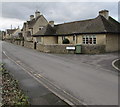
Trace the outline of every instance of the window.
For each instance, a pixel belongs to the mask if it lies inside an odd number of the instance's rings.
[[[89,38],[89,43],[92,44],[92,37]]]
[[[87,43],[85,41],[85,37],[83,37],[83,44]]]
[[[83,44],[96,44],[96,36],[92,35],[87,36],[89,35],[85,36],[83,36]]]
[[[96,38],[93,38],[93,44],[96,44]]]
[[[86,44],[88,44],[88,37],[86,37]]]

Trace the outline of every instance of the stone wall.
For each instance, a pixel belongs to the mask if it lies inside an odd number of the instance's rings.
[[[20,45],[23,46],[24,46],[24,41],[21,41]]]
[[[24,46],[24,41],[20,40],[9,40],[11,39],[7,40],[9,39],[5,40],[5,41],[13,44],[18,45]]]
[[[45,45],[37,43],[36,48],[36,50],[43,52],[49,53],[68,54],[68,53],[73,54],[75,53],[75,50],[67,50],[66,47],[72,47],[76,45],[70,44],[59,44]],[[82,54],[94,54],[105,53],[106,51],[106,46],[104,45],[81,45],[81,48]],[[34,44],[31,42],[23,41],[25,42],[21,41],[14,41],[13,44],[19,45],[23,46],[23,44],[26,48],[30,48],[33,49],[34,48]],[[7,42],[11,42],[9,39]]]
[[[17,45],[20,45],[21,43],[21,41],[14,41],[13,43]]]
[[[10,39],[5,39],[4,41],[11,43],[12,43],[12,40]]]
[[[76,45],[68,45],[64,44],[60,45],[56,44],[57,45],[47,45],[37,44],[37,50],[41,51],[41,52],[56,53],[75,53],[75,50],[66,50],[66,47],[71,47]],[[82,45],[81,48],[82,53],[85,54],[95,54],[104,53],[105,51],[105,45]]]
[[[105,53],[105,47],[106,49],[105,45],[82,45],[82,53],[90,54],[94,54]]]
[[[32,42],[30,42],[24,41],[24,47],[28,48],[32,48],[33,50],[34,46]]]
[[[72,45],[68,44],[70,45],[63,45],[65,44],[61,45],[56,44],[52,45],[47,45],[37,44],[37,50],[42,52],[53,53],[63,53],[61,54],[68,53],[74,53],[74,51],[72,50],[66,50],[66,47],[71,47],[75,45]]]
[[[120,51],[119,43],[120,37],[119,39],[120,35],[120,34],[107,34],[106,37],[106,52],[109,52]]]

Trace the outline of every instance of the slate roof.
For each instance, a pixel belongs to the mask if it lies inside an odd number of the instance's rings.
[[[52,26],[48,24],[48,25],[44,27],[32,36],[37,36],[42,35],[40,36],[49,35],[47,36],[51,35],[54,35],[56,31],[55,29],[51,27]]]
[[[118,26],[120,26],[120,23],[116,22],[113,18],[109,17],[109,20],[105,19],[103,16],[99,15],[99,16],[93,19],[86,20],[80,21],[78,21],[67,23],[56,25],[56,34],[59,34],[57,35],[62,34],[60,35],[64,34],[68,34],[81,33],[107,33],[105,32],[112,33],[117,33],[118,31]]]
[[[30,21],[24,22],[23,27],[21,30],[22,32],[25,26],[26,27],[28,24],[28,28],[33,28],[33,27],[36,22],[42,15],[41,15],[36,18],[34,18]]]
[[[31,20],[32,21],[27,21],[28,25],[28,28],[33,28],[33,27],[36,22],[42,15],[38,16],[38,17]]]
[[[120,33],[120,29],[117,28],[120,28],[120,23],[115,20],[111,17],[109,15],[109,19],[108,20],[102,16],[100,15],[96,17],[97,18],[85,20],[72,22],[55,25],[54,27],[48,28],[50,27],[45,28],[33,35],[34,36],[41,36],[45,35],[43,36],[56,35],[64,35],[79,34],[87,34],[92,33],[90,34],[101,33]]]

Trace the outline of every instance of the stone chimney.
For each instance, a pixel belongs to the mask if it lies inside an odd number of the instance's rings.
[[[34,15],[30,15],[30,21],[34,19]]]
[[[109,15],[109,11],[107,10],[101,10],[100,12],[99,10],[99,15],[101,15],[107,19],[108,21]]]
[[[35,13],[35,17],[36,19],[39,15],[40,17],[40,12],[37,10]]]
[[[50,27],[54,27],[54,21],[49,21],[49,24],[52,26]]]

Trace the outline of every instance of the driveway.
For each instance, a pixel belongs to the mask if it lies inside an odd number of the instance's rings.
[[[111,61],[117,57],[116,53],[96,55],[67,55],[61,54],[63,55],[55,54],[49,54],[38,52],[34,50],[25,48],[20,46],[13,45],[13,44],[3,42],[3,51],[11,58],[15,60],[13,61],[19,62],[25,66],[29,67],[33,71],[37,74],[40,74],[42,78],[43,77],[44,77],[55,86],[60,87],[58,88],[62,90],[62,92],[68,93],[65,95],[68,95],[80,102],[90,105],[117,105],[118,103],[118,75],[116,71],[111,65]],[[58,94],[59,96],[59,91]]]

